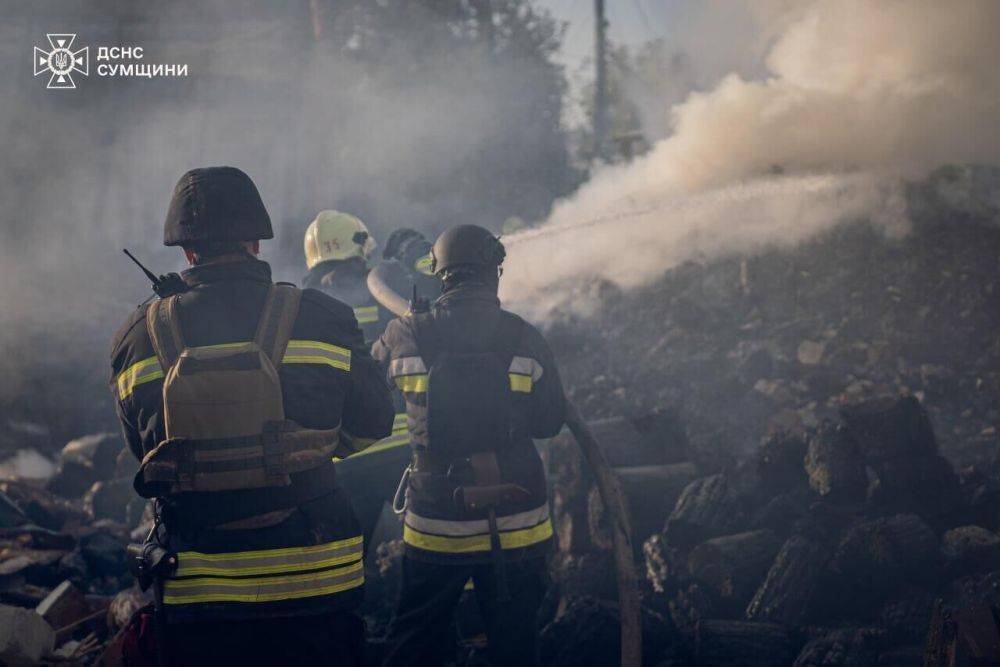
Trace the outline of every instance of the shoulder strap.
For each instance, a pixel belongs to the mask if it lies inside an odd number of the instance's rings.
[[[496,352],[508,366],[519,350],[526,323],[518,316],[501,310],[493,345]]]
[[[293,286],[279,283],[271,286],[265,301],[255,336],[254,341],[276,366],[280,364],[288,344],[299,310],[301,291]]]
[[[179,295],[174,295],[164,299],[159,299],[151,303],[146,312],[147,331],[161,367],[165,373],[173,366],[186,346],[182,334],[176,308],[177,299]]]

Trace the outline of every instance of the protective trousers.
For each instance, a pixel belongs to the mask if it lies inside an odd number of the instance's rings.
[[[173,666],[265,665],[334,665],[349,667],[364,667],[363,621],[353,613],[341,612],[319,615],[256,619],[236,621],[178,623],[168,626],[171,662]]]
[[[440,665],[453,659],[455,639],[450,632],[452,615],[467,581],[472,579],[478,604],[485,623],[489,647],[488,660],[494,666],[509,665],[530,666],[538,664],[536,616],[545,592],[546,576],[543,558],[509,564],[506,571],[511,601],[499,603],[494,565],[487,563],[461,564],[444,564],[419,561],[406,556],[403,561],[401,590],[395,614],[386,640],[387,652],[383,667],[397,667],[413,665]]]

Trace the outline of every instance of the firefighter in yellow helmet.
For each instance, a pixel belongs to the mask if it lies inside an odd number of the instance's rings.
[[[370,343],[380,334],[388,318],[368,290],[366,280],[369,269],[369,259],[377,245],[365,224],[354,215],[333,210],[325,210],[320,212],[307,228],[304,239],[304,252],[308,272],[303,280],[303,287],[318,289],[352,306],[366,339]]]
[[[365,224],[354,215],[333,210],[325,210],[320,212],[307,228],[304,240],[305,259],[309,271],[303,281],[303,286],[318,289],[350,305],[369,344],[380,336],[392,314],[380,305],[368,289],[369,261],[377,245]],[[396,413],[392,434],[369,448],[365,457],[352,457],[337,462],[338,481],[349,493],[362,530],[366,547],[371,545],[371,541],[384,507],[392,498],[403,470],[409,462],[409,435],[407,430],[405,408],[401,395],[395,395]]]

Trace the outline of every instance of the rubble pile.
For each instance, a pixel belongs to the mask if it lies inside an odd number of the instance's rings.
[[[936,604],[952,619],[975,608],[1000,610],[1000,478],[972,471],[959,475],[939,453],[928,413],[915,397],[864,400],[843,406],[837,416],[803,432],[785,431],[767,436],[752,456],[734,466],[717,468],[690,460],[692,445],[680,436],[667,414],[655,414],[640,420],[609,420],[602,425],[609,459],[620,475],[633,518],[638,561],[646,566],[643,600],[651,630],[664,644],[648,664],[759,665],[909,665],[923,655]],[[569,435],[552,442],[546,457],[555,482],[554,517],[561,551],[551,567],[559,601],[556,617],[543,632],[543,646],[553,653],[552,665],[606,664],[617,652],[613,558],[599,497]],[[608,634],[605,650],[565,656],[561,636],[597,624],[587,635]],[[623,449],[625,442],[644,443],[639,448]]]
[[[1000,288],[1000,169],[946,168],[907,188],[906,211],[912,225],[900,239],[864,220],[848,223],[791,249],[765,249],[755,255],[684,264],[669,271],[655,284],[625,292],[609,283],[581,286],[598,297],[593,315],[558,314],[546,334],[557,354],[569,393],[587,419],[638,414],[666,406],[680,414],[698,457],[724,464],[749,455],[768,430],[813,428],[844,403],[876,395],[912,393],[926,406],[934,422],[942,453],[960,465],[993,463],[1000,440]],[[622,239],[622,262],[628,262],[628,239]]]
[[[659,621],[658,633],[672,639],[670,654],[647,657],[651,664],[918,665],[925,651],[934,665],[969,643],[1000,646],[993,619],[1000,594],[1000,336],[1000,170],[947,167],[907,189],[907,210],[912,226],[903,238],[892,238],[867,221],[852,222],[793,249],[679,266],[645,289],[623,293],[611,284],[591,285],[601,305],[586,321],[565,313],[548,330],[571,397],[590,419],[630,501],[638,561],[646,567],[644,604]],[[610,538],[593,482],[569,438],[553,441],[547,454],[559,551],[551,567],[558,601],[556,617],[544,635],[555,641],[561,624],[580,622],[581,600],[616,601]],[[604,664],[614,657],[618,641],[610,638],[605,650],[550,664]]]
[[[625,293],[608,284],[593,285],[602,305],[586,319],[566,314],[547,328],[570,396],[587,418],[628,498],[642,580],[644,651],[649,665],[882,665],[943,664],[947,656],[1000,642],[992,620],[1000,594],[1000,197],[975,197],[983,182],[1000,183],[997,171],[950,168],[910,187],[907,200],[912,230],[896,239],[864,221],[852,222],[793,249],[678,266],[653,285]],[[136,464],[116,434],[89,435],[66,444],[54,465],[45,458],[56,435],[25,420],[35,414],[25,408],[0,427],[0,531],[0,664],[93,664],[103,645],[148,599],[138,591],[125,564],[125,545],[149,532],[149,508],[130,488]],[[558,549],[549,563],[552,583],[538,619],[543,665],[603,665],[616,663],[619,649],[616,581],[607,518],[592,476],[569,435],[554,438],[542,451],[552,488],[552,513]],[[377,656],[398,584],[402,551],[397,540],[370,548],[368,620]],[[456,619],[457,664],[481,664],[482,628],[469,591]],[[95,405],[107,402],[103,379],[78,386],[101,386]]]
[[[106,641],[128,621],[134,611],[150,601],[135,586],[127,566],[125,547],[130,540],[141,539],[150,528],[145,502],[132,491],[131,476],[135,466],[130,453],[123,451],[119,435],[97,434],[71,441],[61,451],[55,473],[46,479],[23,479],[0,481],[0,664],[16,666],[42,663],[90,665],[98,657]]]

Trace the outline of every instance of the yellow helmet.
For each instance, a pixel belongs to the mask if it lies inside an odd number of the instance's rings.
[[[304,239],[304,249],[307,268],[311,269],[319,263],[330,260],[343,260],[355,257],[360,257],[366,260],[377,245],[363,222],[353,215],[332,210],[325,210],[320,212],[307,228]]]

